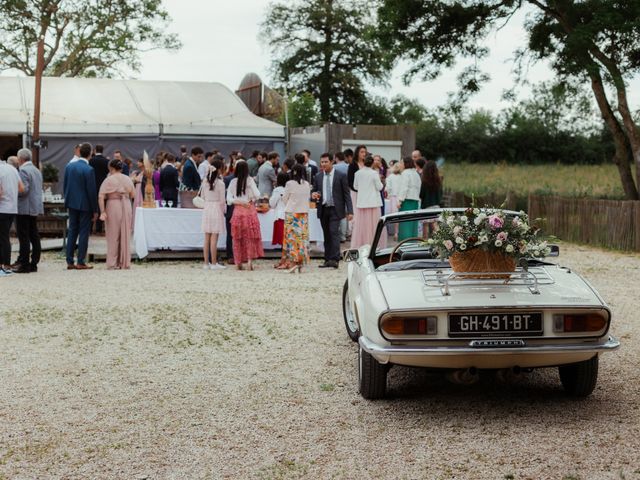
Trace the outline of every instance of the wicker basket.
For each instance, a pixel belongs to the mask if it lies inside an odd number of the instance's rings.
[[[494,252],[490,252],[477,248],[462,252],[456,252],[449,258],[449,262],[454,272],[510,272],[515,271],[516,263],[515,259],[500,253]],[[490,279],[509,278],[509,275],[477,275],[470,278]]]

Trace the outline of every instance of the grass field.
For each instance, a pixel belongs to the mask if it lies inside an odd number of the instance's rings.
[[[447,163],[440,169],[444,179],[444,186],[447,190],[463,192],[468,195],[485,195],[493,193],[506,195],[508,190],[519,196],[526,196],[531,193],[536,194],[618,199],[623,199],[624,195],[616,166],[612,164],[598,165],[509,165],[505,163],[491,164]]]

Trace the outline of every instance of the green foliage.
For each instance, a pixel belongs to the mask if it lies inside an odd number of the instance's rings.
[[[59,170],[55,165],[51,164],[43,164],[42,170],[43,182],[50,183],[54,183],[58,182],[59,178]]]
[[[166,29],[170,19],[159,0],[0,0],[0,70],[15,69],[33,77],[36,67],[38,37],[45,35],[44,74],[48,76],[89,77],[110,77],[119,73],[124,65],[138,71],[140,52],[155,49],[177,50],[181,45],[176,35],[167,33]]]
[[[319,116],[318,105],[316,99],[310,93],[290,94],[287,101],[288,125],[292,128],[316,125],[320,123]],[[283,125],[286,125],[284,111],[276,120]]]
[[[321,121],[367,123],[380,118],[380,104],[369,100],[365,91],[365,83],[383,83],[389,75],[389,64],[374,35],[374,24],[366,1],[360,0],[317,0],[299,1],[272,4],[262,25],[262,30],[274,54],[272,68],[276,82],[292,91],[308,92],[318,100]]]
[[[628,198],[635,199],[639,197],[637,185],[632,180],[631,166],[636,158],[636,169],[640,172],[640,136],[627,101],[626,81],[640,69],[640,1],[594,0],[579,1],[575,0],[458,0],[454,2],[444,2],[440,0],[381,0],[378,14],[380,27],[378,33],[381,43],[395,62],[405,58],[411,64],[405,76],[407,81],[419,74],[424,79],[435,79],[444,69],[452,67],[459,58],[475,60],[460,74],[459,81],[462,100],[471,93],[475,93],[489,77],[480,70],[479,63],[488,53],[482,42],[488,34],[498,30],[523,8],[533,8],[533,13],[527,16],[528,44],[516,51],[516,66],[525,64],[527,59],[549,61],[560,80],[576,80],[590,85],[615,146],[615,161],[619,166],[621,180]],[[548,121],[553,122],[553,108],[541,110],[550,114],[547,118],[539,112],[536,118],[542,118],[545,129],[549,131]],[[615,90],[618,105],[613,105],[607,97],[606,84]],[[513,125],[521,125],[518,120],[527,116],[515,111]],[[555,133],[560,140],[565,130]],[[535,132],[535,125],[529,125],[529,129]]]

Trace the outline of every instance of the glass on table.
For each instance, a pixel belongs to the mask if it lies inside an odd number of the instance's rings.
[[[169,208],[172,208],[173,206],[173,202],[172,200],[168,200],[168,204]]]

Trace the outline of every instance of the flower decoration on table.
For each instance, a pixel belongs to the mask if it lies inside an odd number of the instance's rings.
[[[507,214],[503,209],[490,207],[480,208],[473,207],[461,212],[443,211],[437,222],[438,228],[427,242],[437,253],[440,259],[448,259],[454,271],[481,272],[506,272],[515,270],[516,261],[522,257],[544,257],[550,253],[550,248],[546,241],[538,237],[539,226],[530,223],[528,215],[521,210],[517,215]]]

